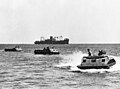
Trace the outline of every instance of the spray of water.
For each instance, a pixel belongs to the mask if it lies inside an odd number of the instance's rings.
[[[63,60],[60,62],[61,63],[57,65],[57,67],[66,68],[70,67],[70,69],[79,69],[75,66],[81,64],[81,60],[83,56],[87,56],[87,54],[83,54],[80,50],[79,52],[75,52],[72,54],[67,55],[63,55],[61,56]]]
[[[77,65],[81,64],[81,60],[83,56],[87,56],[87,54],[85,54],[80,51],[78,52],[74,52],[73,54],[67,55],[62,56],[63,59],[60,64],[57,65],[57,67],[64,68],[69,68],[70,70],[68,71],[77,71],[82,72],[97,73],[112,72],[120,72],[120,57],[113,56],[109,55],[109,56],[114,58],[116,60],[116,64],[109,69],[88,69],[84,70],[80,69],[77,68]]]

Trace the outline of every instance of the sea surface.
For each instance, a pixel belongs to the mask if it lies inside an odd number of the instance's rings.
[[[59,45],[45,45],[25,44],[0,44],[0,89],[120,89],[120,44],[79,44]],[[97,55],[99,49],[105,50],[107,53],[107,55],[114,57],[117,63],[112,67],[109,69],[93,69],[81,70],[75,67],[81,63],[81,58],[85,55],[87,55],[87,51],[88,47],[94,55]],[[34,52],[35,49],[43,49],[43,47],[47,47],[48,46],[53,47],[57,49],[60,53],[60,55],[35,55]],[[17,45],[18,45],[24,50],[21,52],[4,52],[5,47],[6,48],[12,48],[16,46]]]

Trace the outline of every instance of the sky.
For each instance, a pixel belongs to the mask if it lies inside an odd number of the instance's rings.
[[[83,43],[120,43],[120,0],[0,0],[0,44],[6,44],[10,43],[15,44],[13,43],[27,44],[31,43],[30,44],[34,43],[35,40],[40,40],[40,37],[43,36],[47,38],[48,37],[52,35],[55,36],[60,36],[67,37],[70,39],[70,43],[74,43],[78,44]]]

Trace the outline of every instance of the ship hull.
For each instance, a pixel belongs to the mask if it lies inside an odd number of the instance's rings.
[[[63,41],[35,41],[34,44],[69,44],[69,40],[65,40]]]

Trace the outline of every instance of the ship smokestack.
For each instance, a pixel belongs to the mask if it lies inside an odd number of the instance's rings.
[[[50,36],[50,40],[54,39],[53,38],[53,36]]]

